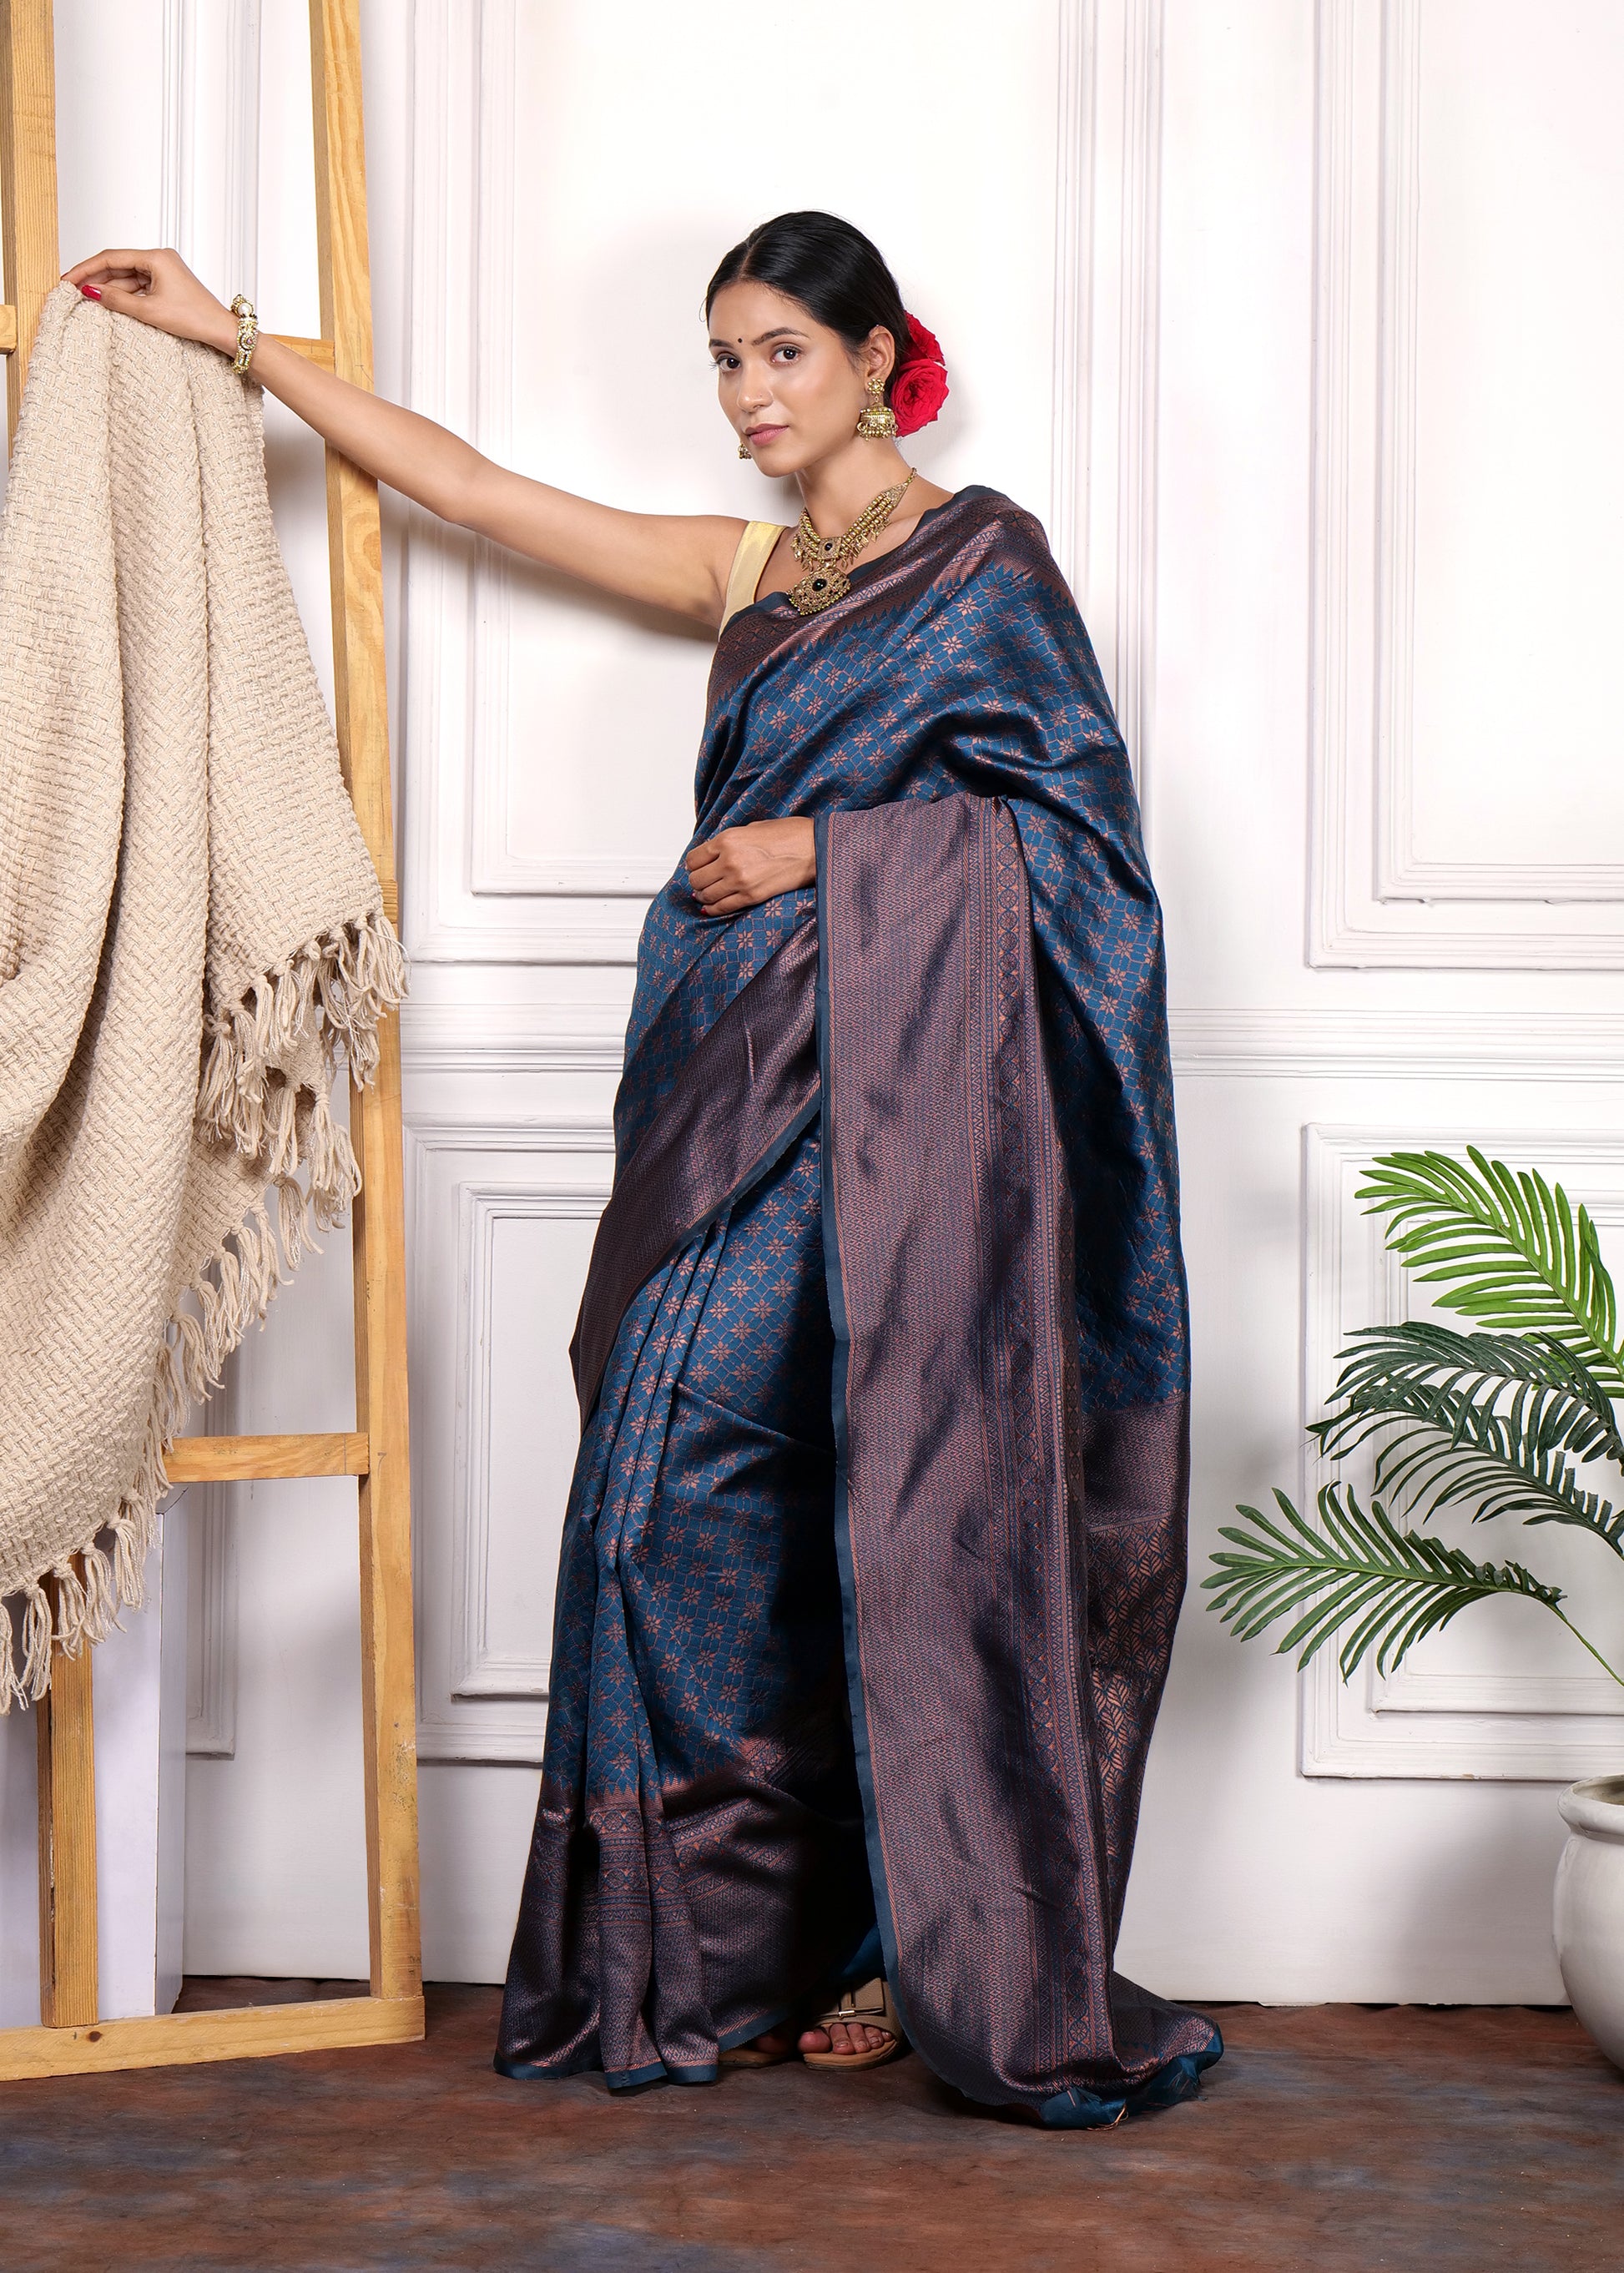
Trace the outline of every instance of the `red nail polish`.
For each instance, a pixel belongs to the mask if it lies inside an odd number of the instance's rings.
[[[79,288],[82,296],[94,300],[101,301],[102,294],[99,289],[86,283]]]

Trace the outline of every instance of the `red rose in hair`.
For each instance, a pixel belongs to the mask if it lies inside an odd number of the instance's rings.
[[[909,329],[907,343],[893,381],[890,399],[900,437],[910,435],[936,418],[950,392],[941,348],[935,335],[909,312],[906,319]]]

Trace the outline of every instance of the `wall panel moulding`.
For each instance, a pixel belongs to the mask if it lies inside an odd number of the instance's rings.
[[[1492,273],[1502,307],[1530,278],[1500,279],[1501,261],[1533,259],[1502,245],[1492,200],[1510,192],[1493,167],[1522,165],[1516,121],[1529,100],[1527,47],[1490,23],[1475,59],[1506,122],[1490,154],[1458,136],[1439,161],[1442,194],[1426,191],[1427,136],[1443,133],[1452,101],[1451,15],[1417,0],[1319,0],[1313,394],[1312,835],[1307,950],[1319,965],[1610,971],[1624,966],[1624,863],[1595,816],[1617,812],[1616,709],[1601,652],[1577,669],[1532,652],[1501,581],[1542,562],[1547,596],[1568,575],[1586,524],[1568,483],[1521,484],[1516,473],[1547,446],[1554,414],[1550,361],[1515,379],[1508,359],[1480,350],[1485,313],[1469,289],[1438,290],[1436,281]],[[1462,490],[1450,452],[1469,418],[1486,419],[1487,388],[1522,388],[1495,406],[1493,457]],[[1599,211],[1562,208],[1545,218],[1601,245]],[[1560,641],[1560,609],[1537,637]],[[1540,686],[1568,707],[1541,712]],[[1610,38],[1602,16],[1588,38]]]
[[[424,1759],[538,1763],[545,1731],[553,1585],[577,1424],[567,1352],[592,1234],[613,1182],[613,1136],[606,1121],[519,1115],[485,1119],[410,1117],[407,1130],[414,1491],[418,1526],[419,1752]]]

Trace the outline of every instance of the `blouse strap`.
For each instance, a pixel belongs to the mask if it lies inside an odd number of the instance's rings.
[[[775,522],[752,521],[747,524],[737,547],[730,572],[719,633],[736,612],[752,604],[761,576],[784,529]]]

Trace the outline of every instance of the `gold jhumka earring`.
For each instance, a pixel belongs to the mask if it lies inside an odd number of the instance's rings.
[[[858,437],[868,439],[893,439],[898,432],[898,424],[894,414],[884,400],[884,382],[877,377],[871,377],[867,385],[869,400],[860,413],[856,422],[855,432]]]

